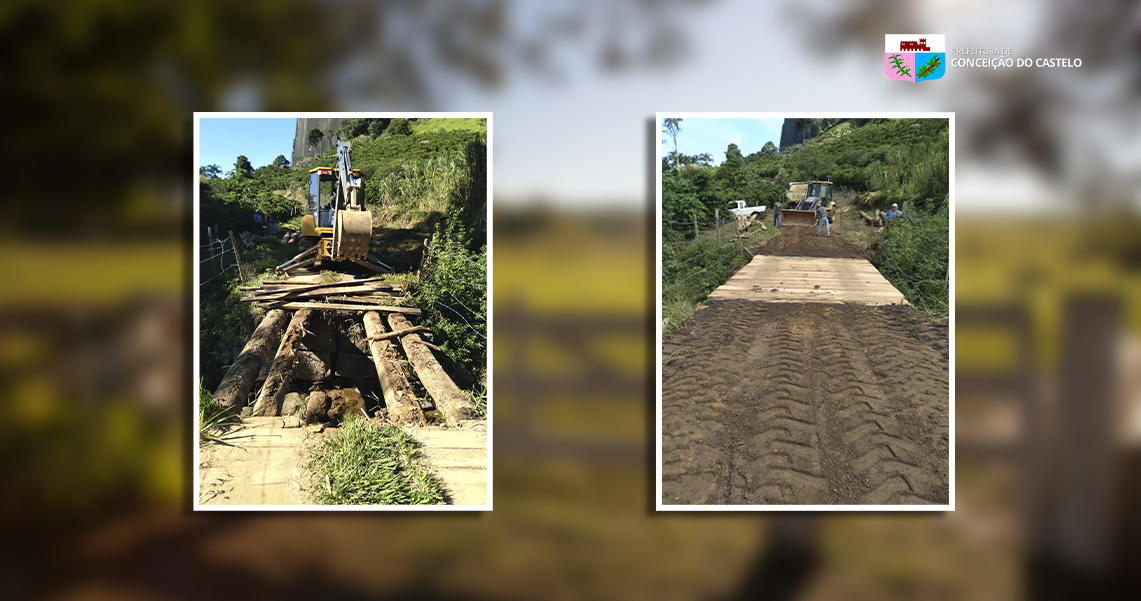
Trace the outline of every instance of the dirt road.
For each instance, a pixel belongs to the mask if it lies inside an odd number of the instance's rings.
[[[930,325],[906,305],[871,307],[853,304],[778,303],[723,299],[702,310],[664,342],[663,357],[670,359],[663,369],[662,504],[944,504],[948,502],[948,341],[946,325]]]

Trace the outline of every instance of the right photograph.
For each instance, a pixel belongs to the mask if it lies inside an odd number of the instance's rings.
[[[658,240],[657,510],[954,510],[954,406],[950,387],[954,285],[950,243],[954,220],[954,115],[950,113],[896,114],[657,114],[660,136],[656,215]]]

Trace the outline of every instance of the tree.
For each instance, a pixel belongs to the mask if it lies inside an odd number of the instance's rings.
[[[677,135],[681,128],[680,124],[682,120],[677,118],[667,118],[663,120],[663,133],[666,133],[672,137],[674,149],[672,157],[674,157],[673,165],[675,169],[678,165],[677,159],[679,156],[677,140]]]
[[[316,128],[311,128],[306,136],[310,146],[315,146],[323,139],[324,135],[320,129]]]
[[[240,177],[250,177],[253,172],[253,168],[248,158],[243,155],[239,155],[234,166],[234,174]]]
[[[778,149],[772,141],[768,141],[761,150],[761,154],[772,154],[778,152]]]
[[[219,176],[222,172],[221,168],[217,164],[213,164],[200,167],[200,175],[211,178],[215,178]]]
[[[386,135],[411,135],[413,132],[411,123],[408,119],[402,118],[394,118],[385,130]]]
[[[287,167],[290,165],[290,161],[283,156],[285,155],[279,155],[272,161],[271,165],[275,167]]]
[[[745,180],[744,159],[738,145],[730,143],[726,151],[726,159],[721,166],[718,174],[727,195],[734,198],[741,198],[745,191]]]
[[[371,119],[367,129],[368,133],[373,139],[377,139],[385,131],[391,119],[378,118],[376,119]]]

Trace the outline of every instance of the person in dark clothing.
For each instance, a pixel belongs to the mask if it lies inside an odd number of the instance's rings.
[[[781,206],[782,202],[774,202],[774,223],[775,227],[779,229],[781,226],[781,212],[782,208]]]
[[[817,232],[816,236],[819,236],[822,225],[826,229],[827,235],[830,238],[830,225],[827,208],[821,203],[815,209],[817,221]]]

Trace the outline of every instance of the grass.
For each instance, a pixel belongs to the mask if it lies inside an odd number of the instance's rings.
[[[209,442],[222,443],[221,435],[232,426],[240,421],[238,417],[225,411],[216,401],[213,396],[206,387],[204,382],[200,382],[199,409],[200,424],[199,429],[199,443],[205,443]]]
[[[485,386],[478,386],[469,391],[468,393],[476,409],[481,416],[486,416],[487,412],[487,391]]]
[[[414,439],[392,424],[380,426],[351,414],[335,434],[311,450],[307,466],[314,478],[314,500],[317,504],[334,505],[399,505],[444,504],[446,500],[443,489],[439,482],[420,465],[419,445]]]
[[[715,227],[703,230],[698,238],[688,242],[665,242],[663,249],[663,289],[662,306],[664,326],[662,336],[667,336],[693,315],[697,304],[707,299],[709,294],[731,277],[748,260],[740,250],[740,243],[733,239],[736,228],[735,222],[730,220],[722,223],[721,240],[718,244]],[[756,226],[745,240],[745,246],[752,247],[779,234],[777,229],[766,223],[766,231]]]
[[[485,122],[481,119],[477,118],[431,118],[427,119],[421,119],[413,123],[413,136],[435,131],[447,131],[456,130],[480,132],[485,132],[487,127]]]

